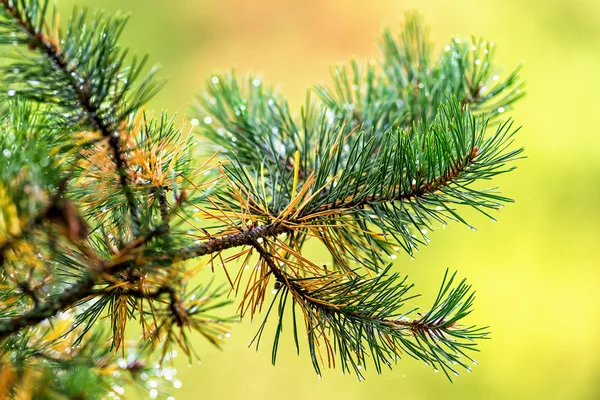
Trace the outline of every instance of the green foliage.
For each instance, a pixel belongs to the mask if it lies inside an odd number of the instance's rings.
[[[275,364],[284,323],[291,324],[298,353],[306,342],[315,371],[335,365],[362,378],[361,370],[373,367],[378,373],[406,354],[442,371],[449,377],[461,367],[470,371],[471,352],[488,331],[465,322],[475,299],[470,286],[446,272],[437,298],[427,312],[406,305],[412,285],[386,262],[401,247],[411,255],[419,245],[428,243],[427,231],[453,220],[472,226],[460,215],[468,207],[488,216],[511,200],[483,184],[499,174],[511,171],[522,150],[511,145],[517,130],[511,121],[499,119],[523,93],[517,69],[502,81],[493,62],[494,46],[482,40],[452,41],[436,59],[423,24],[418,16],[409,16],[398,38],[386,30],[381,43],[383,57],[379,63],[353,63],[334,68],[332,88],[320,84],[309,93],[304,107],[295,115],[282,95],[255,76],[238,79],[234,73],[213,75],[194,110],[191,128],[179,127],[165,112],[156,117],[142,110],[161,85],[153,69],[145,75],[145,58],[131,56],[117,44],[127,18],[76,10],[62,31],[54,8],[45,0],[0,0],[0,43],[8,60],[0,72],[0,233],[0,364],[0,393],[29,395],[34,398],[99,398],[131,381],[144,385],[154,361],[168,362],[176,345],[189,357],[194,356],[189,334],[195,332],[220,347],[233,320],[217,312],[231,301],[222,299],[229,290],[191,283],[197,270],[185,261],[208,255],[212,269],[223,268],[233,294],[240,294],[239,316],[260,312],[274,283],[276,289],[255,340],[258,347],[270,316],[277,321],[272,359]],[[305,254],[304,244],[315,238],[332,256],[334,268],[320,265]],[[211,158],[204,166],[196,161],[194,131],[212,143]],[[134,351],[127,341],[136,331],[147,345]],[[234,275],[227,268],[237,260],[243,261]],[[151,399],[163,394],[154,388],[148,388]]]

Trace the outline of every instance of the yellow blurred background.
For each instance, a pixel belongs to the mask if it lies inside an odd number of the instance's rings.
[[[469,321],[491,326],[492,339],[480,345],[479,365],[469,374],[463,374],[452,383],[414,359],[402,359],[394,369],[379,376],[367,373],[367,380],[359,383],[354,376],[341,377],[339,370],[327,371],[320,381],[312,370],[306,347],[296,357],[291,339],[284,344],[276,366],[270,366],[272,329],[257,354],[247,346],[259,325],[246,320],[235,326],[222,353],[198,337],[196,348],[203,364],[190,366],[181,355],[176,362],[182,389],[172,389],[176,399],[364,399],[369,398],[442,399],[600,399],[600,139],[600,0],[432,0],[428,1],[406,0],[278,0],[61,0],[61,7],[66,11],[74,4],[133,12],[123,42],[138,53],[150,52],[152,61],[163,65],[163,74],[170,82],[152,104],[153,108],[185,113],[211,72],[235,67],[238,72],[259,71],[267,81],[279,84],[294,106],[302,104],[306,87],[329,78],[329,65],[355,57],[361,59],[379,57],[375,42],[383,26],[397,27],[406,10],[417,9],[425,16],[438,50],[453,36],[480,35],[498,44],[497,62],[507,72],[522,61],[528,94],[512,114],[521,129],[517,143],[526,147],[527,159],[520,162],[518,170],[495,181],[518,202],[505,208],[495,224],[469,213],[477,233],[455,223],[432,235],[432,243],[420,251],[413,262],[408,256],[397,259],[396,268],[410,277],[424,297],[413,301],[426,307],[434,298],[446,267],[457,270],[472,283],[477,291],[476,310]]]

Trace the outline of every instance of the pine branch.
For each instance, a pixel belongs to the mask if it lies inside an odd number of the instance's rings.
[[[151,76],[138,81],[145,60],[129,62],[117,42],[127,19],[74,13],[64,34],[57,25],[56,11],[47,0],[0,0],[0,41],[14,60],[0,70],[0,84],[11,99],[0,123],[0,280],[0,342],[21,345],[0,355],[50,365],[50,372],[79,368],[89,372],[96,364],[85,363],[85,353],[71,359],[40,345],[29,351],[25,344],[46,334],[39,329],[60,312],[75,311],[65,336],[76,346],[94,338],[100,320],[107,319],[111,335],[92,356],[125,350],[128,322],[137,321],[148,351],[167,359],[174,344],[192,358],[190,332],[195,331],[218,347],[228,335],[224,323],[232,320],[211,314],[228,303],[221,288],[188,286],[195,273],[184,261],[206,256],[212,268],[222,267],[233,293],[240,296],[239,313],[242,317],[262,311],[271,283],[275,293],[255,338],[258,347],[269,317],[277,309],[277,323],[271,361],[275,363],[285,315],[291,315],[296,348],[300,348],[297,316],[303,316],[312,364],[319,375],[325,365],[358,374],[372,364],[378,373],[406,354],[450,374],[458,374],[457,364],[466,369],[477,341],[488,337],[485,329],[463,324],[475,301],[470,286],[446,272],[437,298],[427,312],[404,308],[413,286],[393,272],[385,259],[401,246],[411,255],[418,245],[428,243],[427,230],[451,220],[471,226],[461,215],[465,205],[489,217],[511,200],[483,183],[512,170],[523,149],[511,147],[516,130],[511,121],[497,120],[523,93],[517,70],[501,81],[493,64],[493,46],[481,40],[451,42],[436,60],[421,19],[410,16],[398,37],[386,30],[382,40],[382,60],[377,64],[353,63],[334,69],[332,89],[319,85],[296,117],[283,96],[254,76],[239,81],[234,74],[214,75],[200,101],[189,133],[165,113],[155,118],[140,110],[158,88]],[[207,137],[219,150],[204,166],[194,163],[192,128]],[[334,268],[318,265],[306,255],[305,244],[312,237],[320,241],[334,259]],[[239,259],[243,262],[235,274],[228,267]],[[212,167],[214,157],[224,157],[217,168]],[[248,265],[258,252],[258,261],[250,271]]]
[[[76,283],[59,295],[53,297],[37,305],[31,310],[3,321],[0,318],[0,340],[23,329],[37,324],[46,319],[53,317],[59,312],[70,308],[81,300],[88,296],[96,283],[102,268],[94,267]]]
[[[43,32],[49,25],[45,18],[45,14],[49,1],[43,0],[41,4],[36,0],[16,2],[5,0],[1,0],[0,3],[8,20],[14,23],[25,37],[25,42],[30,50],[39,52],[44,55],[43,64],[48,60],[52,66],[51,74],[59,77],[48,80],[45,76],[30,76],[29,82],[35,82],[49,85],[46,89],[51,92],[64,93],[66,89],[61,85],[66,82],[68,89],[67,98],[73,98],[85,120],[87,121],[106,138],[112,149],[117,173],[130,210],[134,226],[139,230],[140,224],[137,205],[130,185],[131,181],[121,145],[118,126],[124,115],[108,114],[102,108],[102,97],[106,96],[111,83],[115,78],[123,60],[113,56],[99,56],[117,60],[117,65],[111,65],[110,69],[115,72],[115,77],[109,77],[106,83],[106,76],[102,76],[100,81],[95,80],[96,76],[80,70],[91,67],[85,64],[98,60],[79,55],[79,59],[69,59],[69,51],[59,49],[60,37],[51,38]],[[106,39],[107,35],[119,36],[124,21],[117,20],[112,24],[108,19],[104,27],[100,22],[97,27],[101,29],[106,45],[111,46],[111,41]],[[71,29],[82,29],[85,19],[85,13],[74,17]],[[40,88],[36,88],[34,93],[23,89],[22,95],[38,100]],[[117,93],[113,105],[122,98],[133,82],[126,84],[121,93]],[[73,107],[63,99],[59,100],[46,98],[40,100],[55,102],[67,108]],[[132,81],[139,72],[134,69],[129,77]],[[151,95],[156,89],[151,89],[144,97]],[[95,65],[91,68],[101,68],[103,65]],[[115,51],[108,47],[102,51]],[[63,44],[68,49],[70,43]],[[18,67],[12,71],[21,71]],[[93,101],[92,96],[98,96]]]
[[[406,279],[399,279],[397,274],[388,274],[390,265],[375,278],[353,277],[346,275],[329,274],[307,278],[292,278],[278,266],[271,254],[258,243],[253,243],[254,247],[279,283],[279,288],[254,339],[258,348],[266,322],[274,305],[279,301],[277,312],[279,320],[273,350],[273,365],[275,362],[288,294],[292,303],[292,316],[295,322],[295,305],[299,306],[304,316],[313,366],[320,376],[324,356],[319,349],[324,346],[328,366],[333,367],[338,358],[343,372],[354,372],[363,380],[362,371],[371,362],[380,374],[384,365],[390,367],[404,354],[422,360],[434,368],[441,368],[451,381],[449,373],[459,374],[454,365],[458,364],[470,372],[471,366],[460,360],[461,356],[474,363],[468,352],[473,350],[474,340],[487,337],[486,329],[460,325],[463,318],[470,314],[474,297],[464,279],[453,289],[456,273],[449,277],[447,271],[436,299],[430,310],[416,319],[407,318],[416,310],[400,311],[406,301],[415,297],[406,295],[413,285],[405,285]],[[294,335],[299,352],[297,326],[294,322]]]

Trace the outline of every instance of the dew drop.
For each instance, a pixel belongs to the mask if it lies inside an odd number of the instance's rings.
[[[217,76],[213,76],[211,79],[212,83],[214,84],[218,84],[219,82],[219,78]]]
[[[176,388],[181,388],[182,386],[182,382],[180,380],[177,380],[173,381],[173,386]]]
[[[204,122],[207,124],[211,124],[213,120],[212,119],[210,116],[207,116],[204,118]]]
[[[8,91],[8,96],[12,97],[16,95],[16,90],[12,89],[11,89],[9,90]]]
[[[199,120],[195,118],[190,121],[190,122],[192,126],[198,126],[199,124]]]
[[[499,112],[497,113],[501,113],[505,112],[505,108],[503,107],[499,107],[497,111]]]
[[[151,389],[149,392],[149,396],[151,399],[155,399],[158,395],[158,390],[156,389]]]
[[[252,83],[254,85],[252,86],[258,87],[262,84],[261,83],[260,79],[254,79]]]

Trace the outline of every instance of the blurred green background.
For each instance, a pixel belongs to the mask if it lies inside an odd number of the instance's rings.
[[[291,340],[283,347],[276,368],[270,365],[270,337],[265,340],[258,354],[247,346],[259,324],[246,321],[233,327],[232,335],[222,353],[198,337],[196,349],[203,363],[190,367],[182,355],[175,360],[183,387],[172,392],[179,399],[361,399],[366,398],[451,399],[600,399],[600,148],[600,0],[437,0],[433,1],[401,0],[301,0],[178,0],[62,0],[60,6],[66,10],[74,3],[113,10],[132,11],[133,16],[123,41],[137,52],[148,52],[170,80],[151,107],[184,113],[212,71],[235,67],[238,72],[257,71],[268,81],[280,84],[294,106],[302,104],[306,87],[329,78],[329,65],[348,59],[378,57],[375,41],[383,26],[397,27],[406,10],[417,9],[425,16],[438,50],[453,36],[480,35],[498,44],[497,61],[507,72],[522,61],[528,94],[512,115],[522,128],[517,142],[526,147],[527,159],[519,162],[519,170],[497,180],[504,192],[518,201],[504,209],[495,224],[471,213],[470,222],[479,228],[476,233],[456,223],[432,235],[432,243],[420,251],[415,260],[399,256],[395,267],[410,276],[425,297],[413,301],[425,307],[433,300],[446,267],[457,270],[473,284],[479,295],[471,322],[491,325],[492,339],[481,344],[478,367],[456,379],[454,384],[412,359],[403,360],[392,370],[360,382],[335,370],[326,372],[320,381],[312,370],[306,349],[296,357]]]

